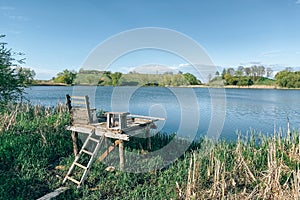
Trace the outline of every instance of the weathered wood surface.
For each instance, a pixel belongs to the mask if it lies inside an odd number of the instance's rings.
[[[120,166],[120,170],[123,171],[125,166],[125,162],[124,149],[124,143],[121,139],[119,143],[119,152],[120,164],[119,162]]]
[[[38,199],[36,200],[50,200],[52,198],[56,197],[70,188],[67,187],[61,187],[52,192],[47,194],[42,197],[41,197]]]
[[[127,141],[129,141],[129,135],[125,134],[116,133],[105,129],[103,128],[97,128],[92,126],[88,126],[77,125],[73,126],[67,126],[66,129],[72,131],[80,132],[81,133],[90,134],[95,133],[95,135],[100,136],[105,135],[105,137],[116,139],[121,139]]]

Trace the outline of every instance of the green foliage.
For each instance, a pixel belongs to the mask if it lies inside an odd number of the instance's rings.
[[[272,79],[264,77],[262,77],[258,79],[255,83],[255,85],[270,85],[271,86],[276,84],[276,81]]]
[[[253,84],[253,82],[249,77],[245,76],[232,76],[229,74],[225,74],[224,76],[225,84],[228,85],[246,86],[254,85]]]
[[[122,76],[122,73],[118,72],[114,72],[116,73],[112,73],[110,74],[111,82],[112,86],[115,86],[120,85],[120,81]]]
[[[285,70],[276,74],[275,79],[276,79],[276,83],[281,87],[294,88],[300,88],[300,71],[294,72],[286,70]]]
[[[55,109],[40,107],[35,107],[28,105],[18,105],[12,107],[10,111],[1,115],[0,132],[0,199],[36,199],[53,190],[58,186],[58,181],[53,174],[53,169],[59,162],[60,158],[69,155],[72,151],[72,143],[69,135],[64,126],[69,123],[68,113],[60,109]],[[7,121],[7,123],[2,122],[8,115],[11,121]],[[15,115],[10,113],[16,113]]]
[[[195,85],[200,84],[200,81],[198,80],[197,79],[193,74],[189,73],[185,73],[184,75],[183,73],[184,78],[187,80],[190,85]]]
[[[193,162],[194,170],[190,174],[196,179],[193,190],[199,199],[207,199],[210,193],[218,193],[222,188],[214,186],[226,182],[223,195],[245,195],[249,196],[252,191],[261,192],[260,186],[267,184],[266,177],[260,174],[275,173],[267,167],[274,166],[273,170],[279,170],[280,184],[287,188],[292,188],[294,182],[292,172],[299,168],[299,133],[293,132],[290,138],[266,138],[251,132],[251,138],[239,136],[237,141],[219,141],[215,143],[207,139],[202,139],[192,144],[185,154],[168,166],[162,169],[145,173],[129,173],[116,170],[112,172],[104,171],[107,166],[102,163],[94,163],[82,188],[78,190],[73,183],[68,182],[69,190],[61,194],[57,199],[181,199],[179,190],[185,193],[189,183],[188,175],[191,169],[190,160],[196,158],[197,162]],[[48,193],[61,186],[61,179],[67,172],[74,158],[72,148],[72,143],[69,132],[65,130],[65,125],[69,123],[69,115],[64,107],[59,106],[54,109],[37,106],[23,105],[11,106],[10,111],[0,116],[0,199],[36,199]],[[125,143],[127,165],[133,164],[141,169],[150,168],[162,161],[159,154],[148,160],[148,152],[143,149],[146,145],[146,139],[136,137]],[[185,140],[174,140],[174,135],[158,134],[152,136],[152,152],[161,149],[171,142],[176,142],[177,146],[184,144]],[[118,159],[118,151],[112,151],[111,155],[105,159],[106,164],[115,163]],[[138,161],[132,153],[143,155]],[[272,164],[268,163],[271,155],[275,155]],[[255,181],[249,177],[250,172],[255,177]],[[166,156],[175,152],[176,148],[166,154]],[[13,119],[4,123],[3,119]],[[220,198],[210,196],[213,200]],[[274,191],[270,190],[268,194]]]
[[[6,102],[18,100],[22,95],[25,87],[29,85],[32,81],[35,74],[32,70],[26,68],[18,67],[16,63],[23,63],[23,59],[16,60],[15,56],[22,56],[22,53],[16,53],[6,47],[7,44],[3,42],[0,42],[0,109],[8,103]],[[0,35],[1,40],[5,35]]]
[[[73,84],[77,74],[75,71],[71,71],[66,69],[62,72],[59,72],[55,78],[53,78],[53,81],[56,83],[62,83],[69,84]]]

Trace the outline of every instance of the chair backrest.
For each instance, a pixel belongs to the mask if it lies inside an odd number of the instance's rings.
[[[66,95],[67,101],[67,105],[69,109],[71,120],[71,125],[87,125],[92,123],[93,121],[92,117],[91,112],[89,101],[89,97],[87,96],[72,96]]]

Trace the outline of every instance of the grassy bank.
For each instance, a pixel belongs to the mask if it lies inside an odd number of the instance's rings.
[[[236,142],[220,141],[214,144],[211,140],[202,139],[199,143],[193,144],[187,152],[170,165],[163,169],[146,173],[129,173],[116,170],[109,172],[105,170],[107,166],[102,163],[94,163],[85,185],[78,190],[70,184],[71,189],[60,195],[57,199],[219,199],[223,198],[232,199],[298,199],[300,186],[300,153],[299,132],[293,132],[283,138],[279,132],[273,137],[252,136],[248,138],[239,137]],[[2,113],[0,117],[0,199],[35,199],[61,186],[62,178],[66,173],[73,160],[70,133],[64,129],[64,125],[68,124],[68,114],[61,105],[55,109],[25,105],[11,106],[7,113]],[[142,149],[145,142],[143,139],[136,139],[126,145],[128,152],[132,151],[147,156],[147,152]],[[173,140],[172,136],[158,135],[153,138],[153,150],[161,148]],[[143,167],[150,167],[161,158],[158,156],[146,164],[143,159],[135,161]]]

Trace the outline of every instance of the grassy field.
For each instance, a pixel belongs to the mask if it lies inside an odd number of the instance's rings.
[[[221,141],[215,142],[205,139],[193,144],[187,152],[170,165],[163,169],[146,173],[129,173],[116,170],[109,172],[105,170],[107,166],[102,163],[94,163],[84,186],[78,190],[74,185],[67,183],[71,188],[55,199],[248,199],[299,199],[300,185],[300,153],[299,132],[293,131],[280,136],[284,133],[275,133],[273,137],[265,137],[254,133],[248,137],[238,137],[237,142]],[[7,112],[0,114],[0,199],[36,199],[61,186],[62,180],[73,160],[73,154],[70,132],[66,131],[64,127],[69,122],[67,113],[64,107],[48,108],[26,105],[11,106]],[[174,137],[161,134],[152,138],[153,150],[158,149],[170,142]],[[127,150],[147,155],[142,148],[145,143],[144,139],[136,139],[126,144]],[[144,163],[140,159],[141,166],[148,167],[155,164],[155,159],[160,160],[159,156],[149,163]]]

